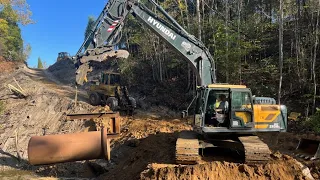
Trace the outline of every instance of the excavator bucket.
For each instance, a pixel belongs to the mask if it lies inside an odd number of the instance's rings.
[[[319,140],[315,140],[303,138],[301,138],[299,142],[297,147],[296,148],[296,153],[295,153],[298,157],[306,159],[314,160],[320,158],[320,142]]]

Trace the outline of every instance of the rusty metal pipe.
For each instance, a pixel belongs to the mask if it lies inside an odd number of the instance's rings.
[[[104,158],[110,161],[110,141],[107,137],[107,132],[105,128],[100,131],[89,132],[81,133],[65,134],[57,135],[35,136],[29,140],[28,149],[28,155],[29,163],[33,165],[42,165],[58,163],[78,161],[83,160],[100,159]]]

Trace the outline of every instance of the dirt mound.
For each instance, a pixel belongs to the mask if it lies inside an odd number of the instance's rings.
[[[141,172],[151,163],[163,163],[170,164],[174,163],[175,142],[177,137],[177,132],[184,130],[189,130],[192,128],[184,122],[177,119],[162,119],[156,116],[153,119],[151,115],[149,118],[141,117],[136,117],[133,119],[123,119],[123,126],[120,138],[116,139],[112,142],[111,161],[110,163],[103,164],[106,173],[102,175],[99,179],[139,179]]]
[[[68,59],[68,60],[57,61],[57,62],[50,66],[47,70],[49,72],[57,79],[59,79],[60,82],[67,84],[74,84],[75,80],[75,76],[76,68],[72,60]]]
[[[265,165],[250,166],[243,164],[238,164],[226,162],[215,162],[209,163],[190,166],[170,166],[158,164],[153,164],[149,165],[148,169],[141,173],[141,179],[145,180],[154,179],[169,179],[173,180],[194,179],[215,179],[224,180],[235,179],[239,180],[256,179],[262,180],[277,179],[302,179],[307,179],[302,173],[300,166],[296,162],[296,161],[288,156],[282,156],[281,158],[273,161]]]

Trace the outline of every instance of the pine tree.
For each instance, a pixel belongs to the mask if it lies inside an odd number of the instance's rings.
[[[43,69],[43,65],[40,57],[38,59],[38,64],[37,68],[42,69]]]
[[[93,16],[89,16],[88,18],[88,22],[85,32],[85,39],[88,37],[91,32],[91,28],[92,29],[95,22],[95,18]]]

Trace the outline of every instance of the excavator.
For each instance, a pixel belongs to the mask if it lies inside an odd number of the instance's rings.
[[[252,164],[267,163],[271,152],[268,146],[255,134],[259,132],[286,132],[287,126],[287,109],[285,105],[277,104],[274,98],[264,97],[254,97],[250,89],[244,85],[238,85],[221,83],[217,83],[216,74],[215,62],[207,47],[198,39],[194,35],[190,34],[158,4],[153,0],[148,0],[149,5],[156,9],[161,15],[156,14],[152,11],[143,3],[138,0],[110,0],[106,5],[96,22],[86,42],[89,44],[90,50],[85,50],[84,53],[78,55],[77,60],[79,67],[76,76],[77,84],[82,84],[89,68],[88,61],[103,61],[102,56],[113,57],[119,55],[119,57],[125,57],[121,54],[128,54],[112,49],[120,40],[125,21],[129,14],[141,22],[181,55],[186,62],[189,63],[196,75],[196,94],[191,104],[195,104],[195,113],[193,116],[193,131],[187,131],[181,132],[179,137],[176,142],[176,150],[175,159],[178,164],[196,164],[200,159],[202,150],[206,148],[215,147],[223,147],[235,149],[238,152],[243,152],[245,163]],[[219,101],[223,101],[224,107],[214,107],[214,104]],[[188,109],[182,112],[183,117],[188,116]]]
[[[249,164],[263,164],[268,162],[270,157],[271,152],[268,146],[257,135],[258,132],[270,133],[275,132],[286,132],[287,128],[287,109],[285,105],[277,104],[274,98],[266,97],[257,97],[253,96],[250,88],[244,85],[220,83],[217,82],[215,62],[207,47],[197,38],[188,32],[159,5],[153,0],[148,0],[148,6],[138,0],[109,0],[94,24],[90,34],[80,49],[75,58],[77,66],[76,81],[77,85],[82,85],[86,79],[87,73],[91,71],[89,63],[92,61],[102,62],[111,58],[124,58],[128,57],[128,53],[124,50],[116,50],[115,48],[121,37],[123,28],[125,24],[125,20],[130,14],[157,35],[172,48],[179,53],[185,62],[189,63],[196,76],[196,94],[189,106],[195,108],[192,121],[193,131],[182,131],[176,141],[175,152],[175,160],[177,164],[197,164],[201,158],[203,150],[215,147],[219,147],[232,149],[243,154],[243,162]],[[189,117],[189,108],[181,113],[183,117]],[[157,9],[158,14],[154,13],[151,9]],[[220,102],[219,106],[214,105],[218,102]]]

